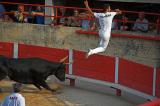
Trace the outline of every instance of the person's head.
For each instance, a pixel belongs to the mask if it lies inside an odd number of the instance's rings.
[[[78,16],[79,14],[78,10],[74,10],[74,16]]]
[[[24,10],[24,5],[19,5],[18,7],[18,11],[21,12],[25,11]]]
[[[38,6],[37,5],[36,10],[41,11],[42,11],[43,7],[42,6]]]
[[[144,12],[140,12],[142,13],[139,13],[139,19],[143,20],[145,17]]]
[[[66,11],[66,9],[64,8],[60,8],[60,12],[63,13],[67,12]]]
[[[111,10],[111,8],[109,4],[104,4],[103,7],[103,12],[110,12]]]
[[[127,21],[128,19],[124,13],[122,16],[122,20],[123,20]]]
[[[13,92],[17,93],[20,92],[21,92],[22,88],[22,84],[18,83],[14,83],[13,86]]]

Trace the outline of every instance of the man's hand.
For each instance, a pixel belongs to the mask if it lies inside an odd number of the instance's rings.
[[[118,13],[116,14],[122,14],[122,11],[118,9],[116,9],[114,10]]]
[[[86,9],[89,11],[89,15],[90,13],[93,17],[94,14],[90,8],[88,4],[88,1],[86,0],[84,0],[84,5],[85,3]]]

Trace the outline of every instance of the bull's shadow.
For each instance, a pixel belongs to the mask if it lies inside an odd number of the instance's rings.
[[[55,89],[55,92],[52,92],[52,93],[44,88],[40,90],[35,87],[32,85],[33,86],[27,85],[21,85],[23,86],[22,93],[29,93],[38,94],[36,93],[41,94],[61,94],[62,92],[62,90]],[[0,85],[0,93],[9,93],[13,92],[12,87],[12,85],[10,84],[8,85],[3,86],[1,87]]]
[[[22,91],[22,93],[29,93],[38,94],[36,93],[41,94],[51,94],[51,92],[44,89],[43,90],[39,90],[36,88],[25,86]],[[0,93],[10,93],[14,91],[11,89],[13,87],[9,86],[4,86],[6,87],[1,87],[1,92]]]

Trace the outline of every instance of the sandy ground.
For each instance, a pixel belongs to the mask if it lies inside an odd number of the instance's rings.
[[[36,88],[33,86],[31,85],[27,86],[29,85],[25,86],[24,87],[24,88],[21,94],[25,97],[26,102],[26,106],[70,106],[68,105],[72,106],[75,104],[69,103],[69,105],[64,102],[56,97],[55,95],[58,93],[62,93],[60,92],[55,92],[55,94],[43,89],[44,90],[40,91]],[[12,91],[12,83],[14,82],[8,81],[1,81],[0,84],[0,88],[1,86],[2,93],[0,93],[0,103],[5,97],[5,96],[9,95]],[[56,86],[53,86],[55,87],[51,87],[54,88],[56,89]]]

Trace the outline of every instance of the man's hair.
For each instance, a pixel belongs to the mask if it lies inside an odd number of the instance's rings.
[[[22,87],[23,86],[19,83],[14,83],[13,86],[13,91],[17,93],[21,91]]]
[[[103,7],[103,11],[107,11],[105,10],[107,9],[111,6],[108,4],[104,4]]]

